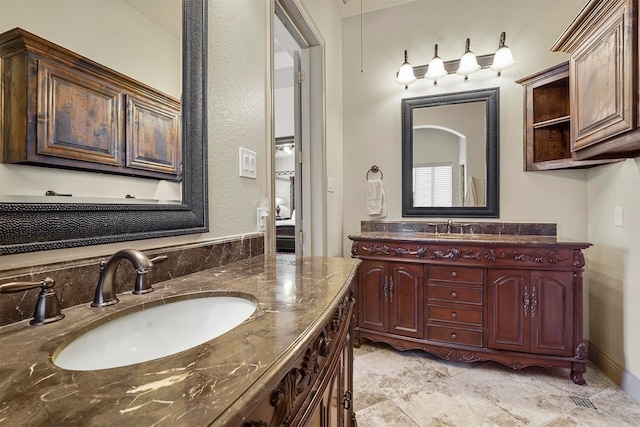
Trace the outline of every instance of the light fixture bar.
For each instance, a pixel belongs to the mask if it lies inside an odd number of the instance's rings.
[[[481,67],[481,69],[486,69],[490,68],[493,63],[494,58],[495,54],[488,54],[486,55],[481,55],[476,57],[478,63]],[[458,68],[460,63],[459,59],[456,60],[444,61],[444,67],[448,74],[455,74]],[[428,64],[423,65],[413,66],[414,72],[417,79],[423,79],[427,71]]]

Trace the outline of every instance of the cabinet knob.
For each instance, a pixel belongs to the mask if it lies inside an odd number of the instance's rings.
[[[457,277],[457,273],[458,272],[454,271],[451,273],[452,277]]]
[[[452,318],[457,318],[457,314],[456,312],[452,312],[451,315]]]
[[[457,335],[456,333],[452,333],[451,336],[452,339],[457,339]]]
[[[451,295],[453,298],[457,298],[457,292],[451,292]]]

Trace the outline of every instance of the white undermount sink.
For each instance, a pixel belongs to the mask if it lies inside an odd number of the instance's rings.
[[[71,370],[86,371],[126,366],[165,357],[197,346],[213,339],[235,328],[251,316],[257,307],[257,303],[248,297],[211,295],[211,293],[191,294],[186,300],[184,296],[166,299],[134,307],[105,322],[97,322],[95,327],[89,325],[86,332],[59,347],[53,357],[53,363],[60,368]]]

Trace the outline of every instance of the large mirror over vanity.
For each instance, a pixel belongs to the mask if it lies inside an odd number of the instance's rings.
[[[89,167],[46,167],[6,162],[1,164],[3,177],[14,176],[19,178],[3,179],[0,212],[0,254],[8,254],[202,232],[207,231],[206,208],[206,130],[205,126],[206,78],[206,0],[162,0],[149,9],[148,2],[125,0],[97,4],[72,0],[56,2],[57,9],[91,12],[91,7],[105,7],[109,10],[92,15],[107,18],[116,14],[141,26],[126,25],[101,27],[101,23],[87,20],[79,27],[67,26],[68,40],[75,40],[76,45],[65,45],[62,33],[58,38],[52,33],[51,14],[29,14],[39,1],[25,2],[0,0],[0,34],[19,27],[30,33],[122,74],[123,81],[136,80],[151,93],[165,94],[178,102],[177,122],[167,129],[177,132],[182,145],[175,156],[168,150],[167,158],[178,159],[167,178],[135,177],[146,165],[129,161],[129,152],[123,161],[132,173],[117,173]],[[82,188],[76,184],[92,181],[90,197],[82,196],[48,197],[43,191],[15,193],[15,188],[27,178],[39,183],[63,182],[52,178],[66,174],[81,194]],[[82,46],[83,37],[77,36],[93,28],[103,28],[98,39],[129,41],[130,51],[139,52],[139,62],[123,58],[121,48],[93,55],[89,45]],[[153,47],[137,34],[150,34],[149,27],[163,27],[170,50],[163,54],[160,47]],[[126,91],[114,102],[122,104],[122,122],[131,119],[138,127],[142,117],[129,116],[140,105]],[[12,84],[3,74],[2,94],[8,94]],[[165,58],[166,65],[149,62],[148,55]],[[7,147],[14,136],[5,132],[0,147]],[[131,139],[128,133],[120,144],[129,148]],[[6,170],[21,170],[17,175],[7,175]],[[57,187],[51,189],[62,194],[71,192]],[[173,21],[162,22],[165,16],[171,16]],[[33,108],[32,98],[27,98],[27,105]],[[13,120],[12,116],[3,115],[3,120]],[[114,196],[108,192],[115,189],[120,193]],[[156,139],[167,138],[163,131]],[[171,10],[171,13],[159,14],[160,10]],[[65,68],[73,69],[72,64],[64,63]],[[93,36],[86,35],[85,39],[96,40]],[[46,2],[42,7],[48,7],[52,2]],[[163,95],[157,95],[156,101],[161,100]]]
[[[498,217],[499,207],[498,155],[499,151],[499,88],[479,90],[403,99],[402,109],[402,217]]]

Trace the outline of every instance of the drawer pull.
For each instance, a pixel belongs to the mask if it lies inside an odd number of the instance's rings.
[[[458,272],[454,271],[451,273],[452,277],[457,277],[457,273]]]
[[[457,298],[457,292],[451,292],[451,295],[453,298]]]
[[[457,339],[457,335],[456,333],[452,333],[451,336],[452,339]]]
[[[451,315],[452,318],[457,318],[457,314],[456,312],[452,312]]]

